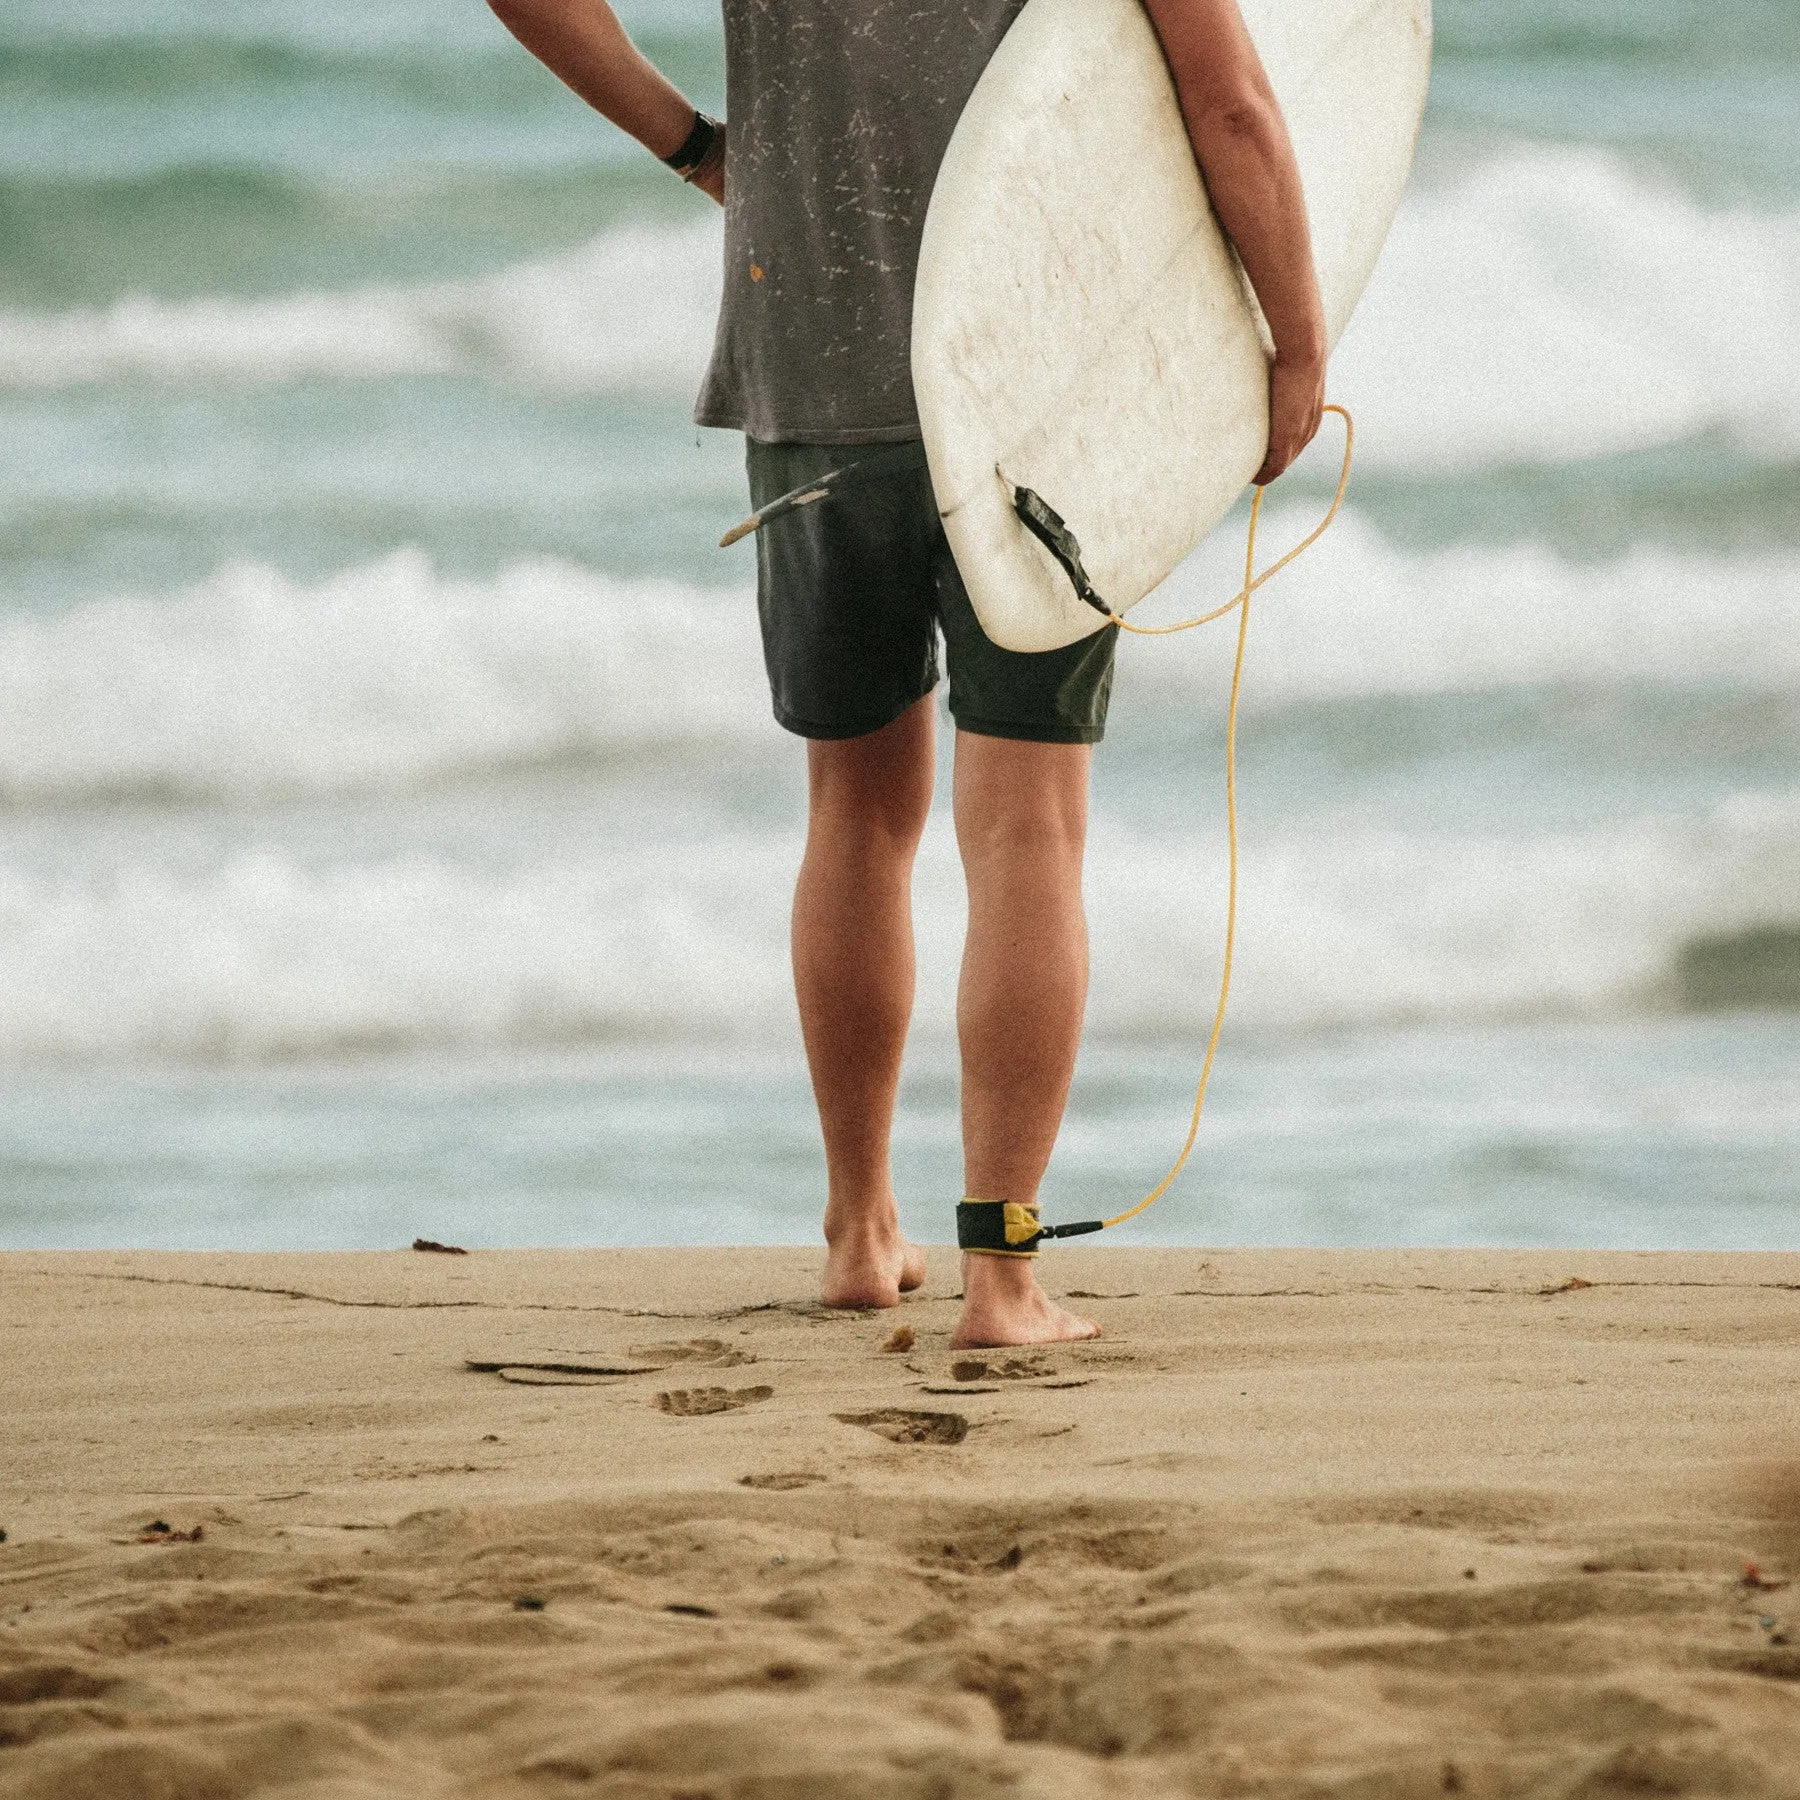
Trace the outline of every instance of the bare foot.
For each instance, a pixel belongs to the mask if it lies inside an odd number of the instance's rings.
[[[1038,1287],[1032,1262],[1026,1259],[966,1254],[963,1260],[965,1301],[963,1313],[950,1342],[951,1348],[1003,1347],[1083,1340],[1101,1336],[1100,1327],[1059,1307]]]
[[[919,1288],[926,1277],[924,1252],[906,1242],[894,1221],[879,1228],[864,1226],[828,1227],[828,1247],[821,1287],[822,1304],[837,1308],[883,1308],[898,1305],[902,1294]]]

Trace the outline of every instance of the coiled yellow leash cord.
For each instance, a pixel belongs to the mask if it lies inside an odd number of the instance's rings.
[[[1196,617],[1163,626],[1136,626],[1121,616],[1113,615],[1117,628],[1138,635],[1167,635],[1204,625],[1238,608],[1239,621],[1227,716],[1226,745],[1226,793],[1228,836],[1228,896],[1222,972],[1216,1008],[1185,1143],[1168,1173],[1148,1195],[1126,1211],[1101,1221],[1103,1228],[1114,1227],[1142,1213],[1163,1196],[1177,1179],[1194,1148],[1227,1008],[1235,943],[1239,858],[1236,801],[1236,737],[1251,595],[1317,541],[1337,516],[1347,488],[1353,454],[1354,428],[1349,411],[1333,403],[1322,410],[1338,414],[1344,422],[1345,440],[1341,472],[1331,505],[1316,529],[1259,575],[1255,563],[1259,515],[1266,488],[1255,489],[1247,531],[1244,586],[1230,601]]]

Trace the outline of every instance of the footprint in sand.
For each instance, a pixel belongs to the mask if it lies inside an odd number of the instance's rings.
[[[757,1359],[754,1353],[729,1345],[725,1341],[712,1338],[698,1338],[690,1340],[654,1343],[630,1347],[629,1354],[643,1363],[659,1368],[682,1362],[693,1362],[715,1367],[731,1367],[752,1363]]]
[[[529,1385],[597,1385],[634,1374],[649,1372],[646,1368],[610,1361],[585,1360],[581,1362],[467,1358],[464,1366],[471,1372],[497,1374],[502,1380]]]
[[[501,1380],[512,1384],[543,1387],[552,1386],[581,1386],[586,1387],[620,1385],[623,1377],[598,1372],[539,1370],[527,1365],[508,1365],[495,1371]]]
[[[986,1380],[1029,1380],[1038,1379],[1057,1373],[1055,1367],[1040,1356],[1009,1356],[1000,1358],[959,1358],[952,1363],[951,1372],[953,1379],[959,1382]]]
[[[656,1372],[680,1362],[715,1367],[737,1366],[757,1361],[755,1354],[712,1337],[635,1346],[626,1353],[631,1360],[587,1352],[551,1352],[547,1354],[560,1360],[529,1360],[519,1357],[465,1359],[469,1371],[497,1374],[502,1381],[523,1385],[542,1386],[602,1385],[633,1375]],[[580,1361],[559,1359],[578,1354]]]
[[[967,1418],[957,1413],[921,1411],[889,1408],[866,1412],[832,1415],[840,1422],[859,1426],[898,1443],[921,1443],[954,1444],[963,1441],[969,1429]]]
[[[719,1387],[709,1387],[659,1392],[654,1397],[654,1403],[659,1409],[676,1416],[688,1417],[715,1414],[748,1406],[772,1398],[775,1390],[770,1386],[763,1385],[732,1390]]]

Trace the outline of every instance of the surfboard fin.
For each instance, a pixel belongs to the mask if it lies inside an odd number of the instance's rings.
[[[823,474],[770,501],[722,536],[718,547],[726,548],[791,512],[830,498],[837,493],[920,466],[921,448],[918,440],[905,440]]]
[[[1065,571],[1078,598],[1110,620],[1116,616],[1094,588],[1083,566],[1078,540],[1059,514],[1032,489],[1013,485],[1013,504],[1015,512],[1027,529],[1042,543]]]

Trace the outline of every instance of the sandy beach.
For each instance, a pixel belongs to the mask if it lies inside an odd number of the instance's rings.
[[[1800,1457],[1800,1258],[1715,1254],[1067,1250],[1045,1260],[1049,1284],[1104,1322],[1105,1340],[1043,1353],[951,1354],[956,1261],[937,1251],[926,1292],[893,1314],[830,1315],[813,1304],[813,1251],[12,1255],[0,1260],[4,1442],[0,1497],[0,1794],[13,1797],[439,1796],[888,1797],[1238,1795],[1795,1795],[1800,1785]]]

